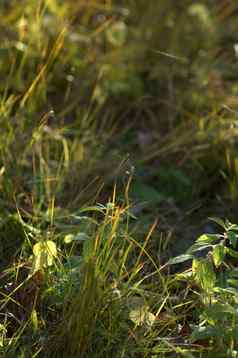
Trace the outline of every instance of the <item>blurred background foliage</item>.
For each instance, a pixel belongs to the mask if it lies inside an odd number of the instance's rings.
[[[106,0],[76,1],[44,0],[34,2],[30,0],[1,1],[0,58],[0,119],[1,123],[0,148],[2,203],[10,207],[17,202],[28,211],[32,211],[36,201],[47,208],[53,197],[59,205],[75,207],[96,197],[104,198],[101,189],[104,184],[109,190],[116,179],[121,186],[132,172],[134,176],[131,192],[134,202],[145,202],[143,208],[135,211],[144,212],[146,205],[158,207],[162,203],[173,203],[174,208],[185,208],[192,211],[201,206],[206,208],[218,200],[219,206],[236,205],[238,173],[237,160],[237,93],[236,72],[238,67],[236,19],[238,8],[234,1],[222,0],[218,2],[210,0],[203,1],[141,0]]]

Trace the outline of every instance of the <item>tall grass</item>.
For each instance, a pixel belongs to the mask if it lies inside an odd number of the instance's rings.
[[[178,223],[182,225],[179,241],[185,241],[186,227],[182,220],[198,209],[213,210],[236,217],[228,211],[237,204],[237,142],[236,103],[237,87],[234,76],[237,65],[236,54],[223,46],[227,41],[226,26],[230,29],[231,37],[228,42],[232,48],[236,40],[234,16],[237,6],[223,0],[219,4],[165,1],[128,1],[106,0],[74,1],[43,0],[38,2],[22,1],[1,2],[0,9],[0,211],[0,265],[1,269],[0,306],[0,353],[7,357],[138,357],[168,356],[173,353],[188,357],[216,351],[215,344],[224,344],[227,352],[236,352],[236,340],[233,336],[220,340],[211,335],[209,343],[197,339],[202,330],[217,323],[221,329],[222,319],[212,316],[209,304],[204,306],[202,285],[189,270],[179,276],[171,274],[172,268],[164,262],[167,255],[160,247],[173,246]],[[233,308],[236,304],[235,293],[225,308],[232,311],[225,323],[231,324],[234,336],[236,319]],[[223,305],[225,297],[220,294],[218,303]],[[150,224],[159,216],[159,226]],[[115,182],[118,188],[110,198]],[[128,179],[133,172],[133,180]]]

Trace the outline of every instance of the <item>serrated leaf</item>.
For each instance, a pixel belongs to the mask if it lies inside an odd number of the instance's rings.
[[[189,260],[193,259],[193,256],[190,254],[182,254],[184,255],[180,255],[176,257],[170,259],[167,263],[167,264],[172,265],[182,263]]]
[[[224,244],[219,244],[215,246],[212,252],[213,261],[215,266],[217,268],[223,263],[225,255],[225,249],[223,245]]]

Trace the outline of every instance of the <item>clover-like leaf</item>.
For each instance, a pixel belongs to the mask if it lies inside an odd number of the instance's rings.
[[[147,306],[145,305],[141,306],[136,309],[131,310],[129,314],[130,320],[137,326],[147,325],[148,326],[152,326],[156,318],[154,314],[150,312]]]

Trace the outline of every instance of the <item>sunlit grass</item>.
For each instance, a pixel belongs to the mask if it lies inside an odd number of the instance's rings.
[[[166,260],[170,247],[186,239],[182,236],[176,237],[177,227],[186,235],[186,218],[197,210],[218,209],[225,215],[237,216],[228,209],[236,206],[238,194],[236,85],[233,77],[237,67],[236,54],[224,49],[224,42],[234,47],[235,38],[226,42],[227,27],[232,38],[235,26],[233,19],[237,6],[229,3],[210,6],[198,3],[176,4],[172,0],[134,1],[101,0],[79,1],[42,0],[36,3],[29,0],[3,1],[0,6],[0,209],[0,260],[1,276],[0,299],[0,355],[6,357],[166,357],[172,354],[188,357],[217,352],[217,347],[225,354],[236,354],[236,292],[227,298],[224,292],[217,295],[215,304],[228,314],[224,322],[208,303],[210,297],[198,281],[190,269],[177,276]],[[221,329],[230,325],[227,336],[221,339],[209,333],[215,324]],[[173,222],[171,228],[167,223],[167,217]],[[204,343],[203,328],[207,329]],[[238,255],[234,246],[233,256]]]

